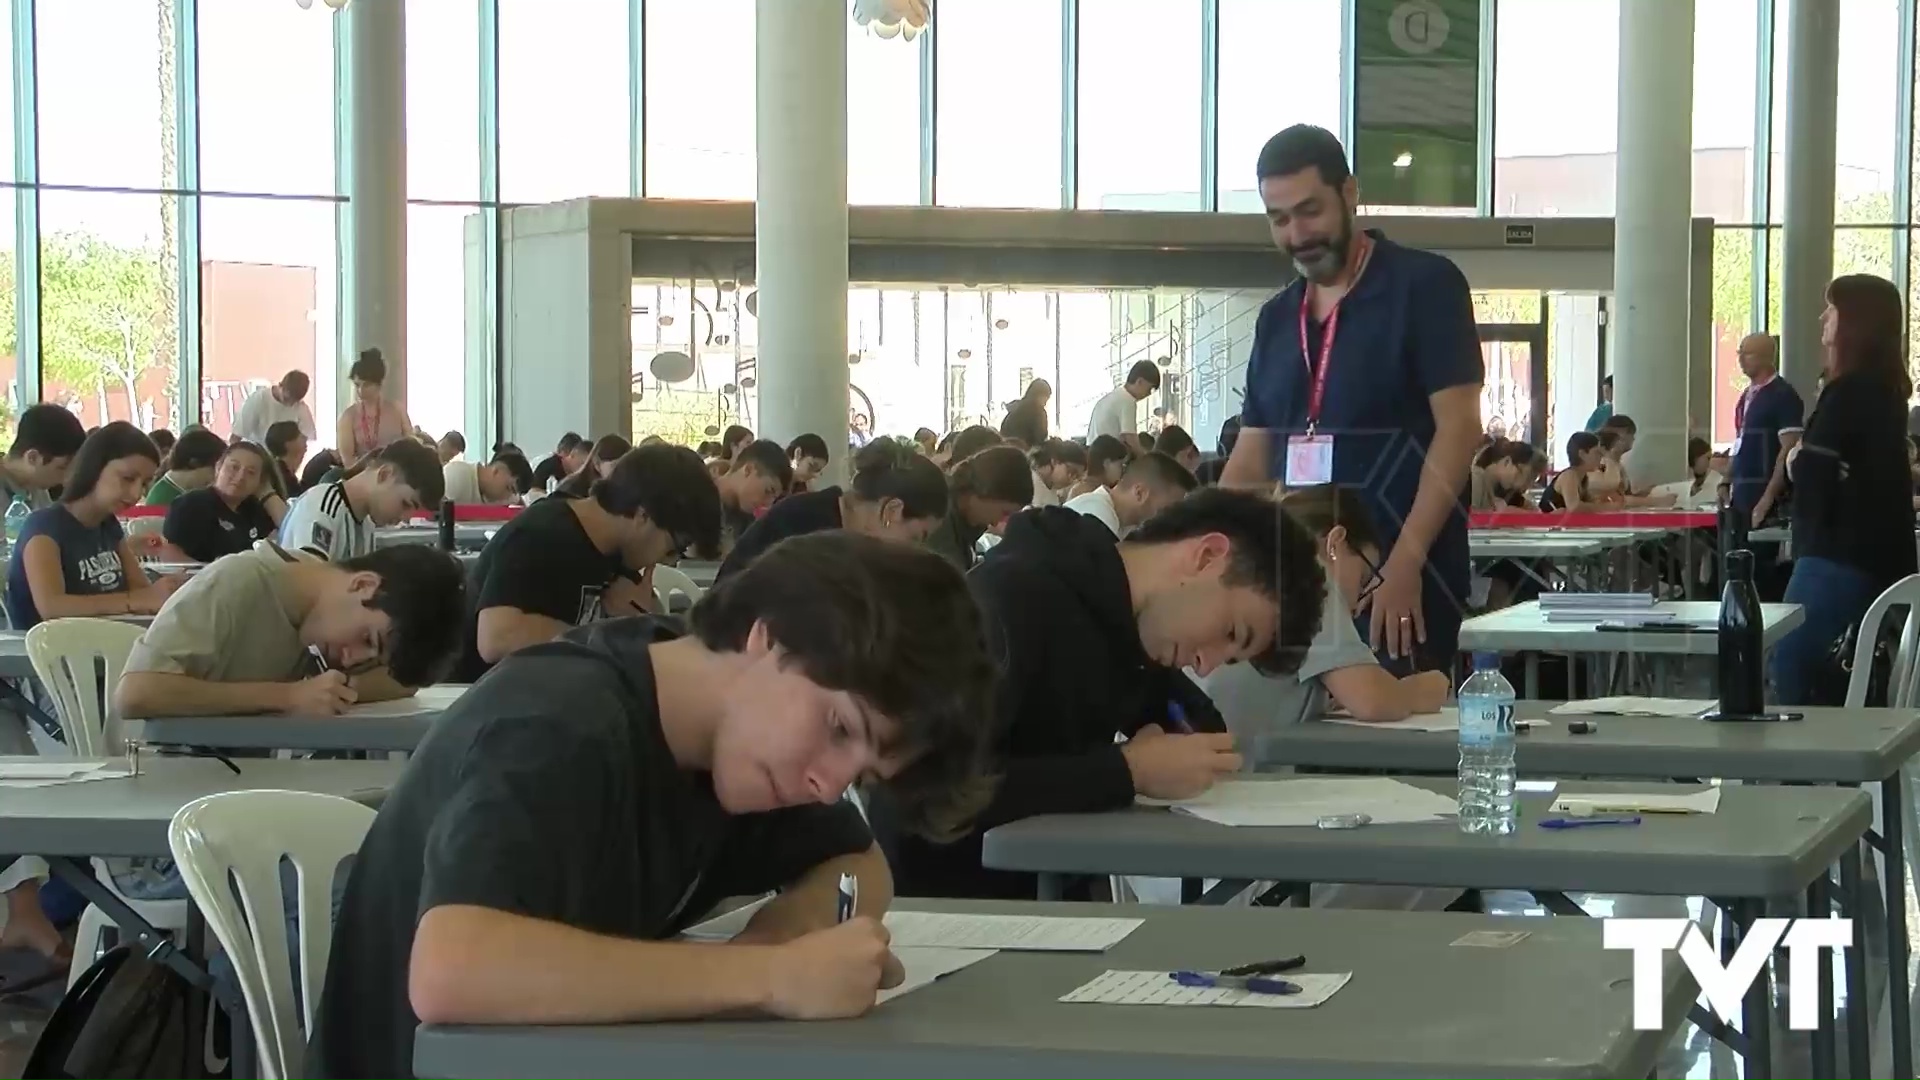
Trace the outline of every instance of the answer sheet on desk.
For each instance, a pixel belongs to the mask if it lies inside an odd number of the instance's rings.
[[[1326,1001],[1349,982],[1353,973],[1321,974],[1286,974],[1283,979],[1300,987],[1302,993],[1285,995],[1252,993],[1241,989],[1185,987],[1179,984],[1166,971],[1128,971],[1110,970],[1059,999],[1062,1003],[1086,1003],[1128,1005],[1213,1006],[1253,1007],[1286,1009],[1314,1007]]]
[[[1173,811],[1226,826],[1313,827],[1324,817],[1357,814],[1367,814],[1372,824],[1414,823],[1445,820],[1456,812],[1455,799],[1387,777],[1310,777],[1268,780],[1231,780],[1220,782],[1201,796],[1173,804]]]
[[[992,949],[920,948],[897,947],[893,950],[905,970],[905,978],[901,985],[880,992],[876,1001],[883,1003],[933,983],[939,979],[986,959],[998,951]]]
[[[1550,715],[1607,715],[1685,718],[1698,717],[1717,706],[1717,699],[1685,699],[1629,696],[1616,696],[1567,702],[1550,709]]]
[[[1458,730],[1458,709],[1449,705],[1433,713],[1414,715],[1399,721],[1387,722],[1376,722],[1364,721],[1344,716],[1322,716],[1320,722],[1348,725],[1387,731],[1442,732],[1454,732]]]
[[[124,759],[65,759],[34,756],[0,756],[0,788],[34,788],[89,781],[130,777],[132,766]]]
[[[1710,814],[1716,813],[1721,794],[1720,788],[1712,787],[1695,793],[1685,794],[1616,792],[1600,794],[1563,794],[1549,807],[1552,813],[1569,815],[1575,818],[1590,814],[1638,813]]]
[[[444,711],[458,701],[469,687],[463,684],[446,684],[421,688],[411,697],[354,705],[346,712],[347,716],[401,718]]]
[[[884,921],[896,949],[924,948],[1035,951],[1102,952],[1125,938],[1145,920],[1132,918],[977,915],[895,911],[887,913]]]

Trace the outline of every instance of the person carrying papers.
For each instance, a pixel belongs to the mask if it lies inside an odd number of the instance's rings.
[[[687,635],[649,616],[607,620],[509,654],[435,722],[381,807],[348,878],[305,1065],[312,1077],[411,1077],[417,1024],[617,1024],[757,1013],[799,1020],[859,1016],[905,976],[881,921],[894,891],[886,863],[845,789],[888,790],[905,826],[943,836],[962,826],[981,801],[987,688],[993,683],[979,616],[958,573],[935,553],[835,530],[785,540],[704,595],[689,614]],[[728,944],[672,941],[725,898],[781,890]],[[838,920],[841,875],[854,877],[849,920]]]
[[[1270,677],[1241,665],[1225,668],[1203,679],[1202,685],[1225,718],[1229,730],[1245,739],[1275,725],[1287,725],[1324,715],[1330,702],[1357,720],[1394,721],[1441,708],[1451,687],[1448,673],[1433,671],[1398,677],[1381,665],[1359,632],[1353,619],[1379,581],[1380,544],[1362,500],[1330,484],[1295,490],[1280,501],[1281,510],[1316,539],[1318,561],[1328,583],[1319,628],[1295,674]]]
[[[1309,535],[1268,497],[1239,490],[1203,489],[1160,512],[1122,542],[1101,522],[1058,506],[1015,514],[1003,539],[968,577],[968,586],[982,609],[1001,674],[993,701],[995,796],[964,839],[946,845],[892,834],[890,806],[879,800],[869,808],[903,896],[1034,897],[1034,875],[982,869],[981,833],[994,826],[1038,814],[1106,811],[1128,807],[1138,793],[1159,798],[1191,798],[1243,764],[1215,709],[1180,670],[1204,674],[1241,661],[1273,674],[1290,674],[1319,622],[1323,588]]]

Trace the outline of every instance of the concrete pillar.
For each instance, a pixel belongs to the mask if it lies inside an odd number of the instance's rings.
[[[386,397],[403,405],[407,399],[406,331],[407,327],[407,178],[405,97],[405,0],[354,0],[340,17],[348,19],[349,60],[348,73],[349,139],[347,181],[349,320],[338,376],[342,403],[352,400],[345,386],[346,367],[366,348],[379,347],[388,365]],[[330,433],[332,418],[323,418],[322,428]]]
[[[1615,287],[1617,310],[1613,367],[1616,412],[1634,418],[1639,434],[1630,466],[1636,484],[1659,483],[1684,477],[1688,414],[1688,327],[1690,262],[1691,132],[1694,19],[1694,0],[1620,0],[1620,19]]]
[[[1835,208],[1837,79],[1841,5],[1830,0],[1790,0],[1785,30],[1788,35],[1784,157],[1784,190],[1782,202],[1781,370],[1810,403],[1821,370],[1820,321],[1826,288],[1833,274]]]
[[[783,443],[804,432],[818,433],[833,452],[831,473],[843,477],[848,418],[847,7],[841,0],[758,0],[756,31],[756,105],[757,123],[756,274],[758,325],[758,433]]]

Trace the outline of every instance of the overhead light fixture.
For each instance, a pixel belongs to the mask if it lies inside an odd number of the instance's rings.
[[[336,12],[345,8],[350,0],[324,0],[325,6]],[[315,0],[294,0],[301,9],[311,9]]]
[[[900,38],[910,42],[929,27],[931,18],[931,0],[853,0],[852,17],[855,23],[881,39]]]

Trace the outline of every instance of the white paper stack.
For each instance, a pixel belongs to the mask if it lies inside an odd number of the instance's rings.
[[[1718,702],[1712,699],[1685,699],[1625,696],[1615,696],[1562,703],[1550,710],[1550,715],[1606,715],[1684,718],[1697,717],[1716,707]]]
[[[1639,624],[1672,622],[1677,616],[1674,610],[1658,608],[1654,597],[1651,593],[1542,593],[1539,599],[1540,610],[1548,624],[1590,624],[1602,622],[1619,622]]]
[[[34,788],[98,780],[122,778],[131,776],[131,767],[127,759],[67,759],[32,756],[0,756],[0,788]]]
[[[1326,817],[1365,814],[1373,824],[1419,823],[1450,819],[1456,811],[1456,799],[1385,777],[1308,777],[1270,780],[1230,780],[1219,783],[1201,796],[1171,804],[1173,811],[1227,826],[1264,827],[1313,827]]]

